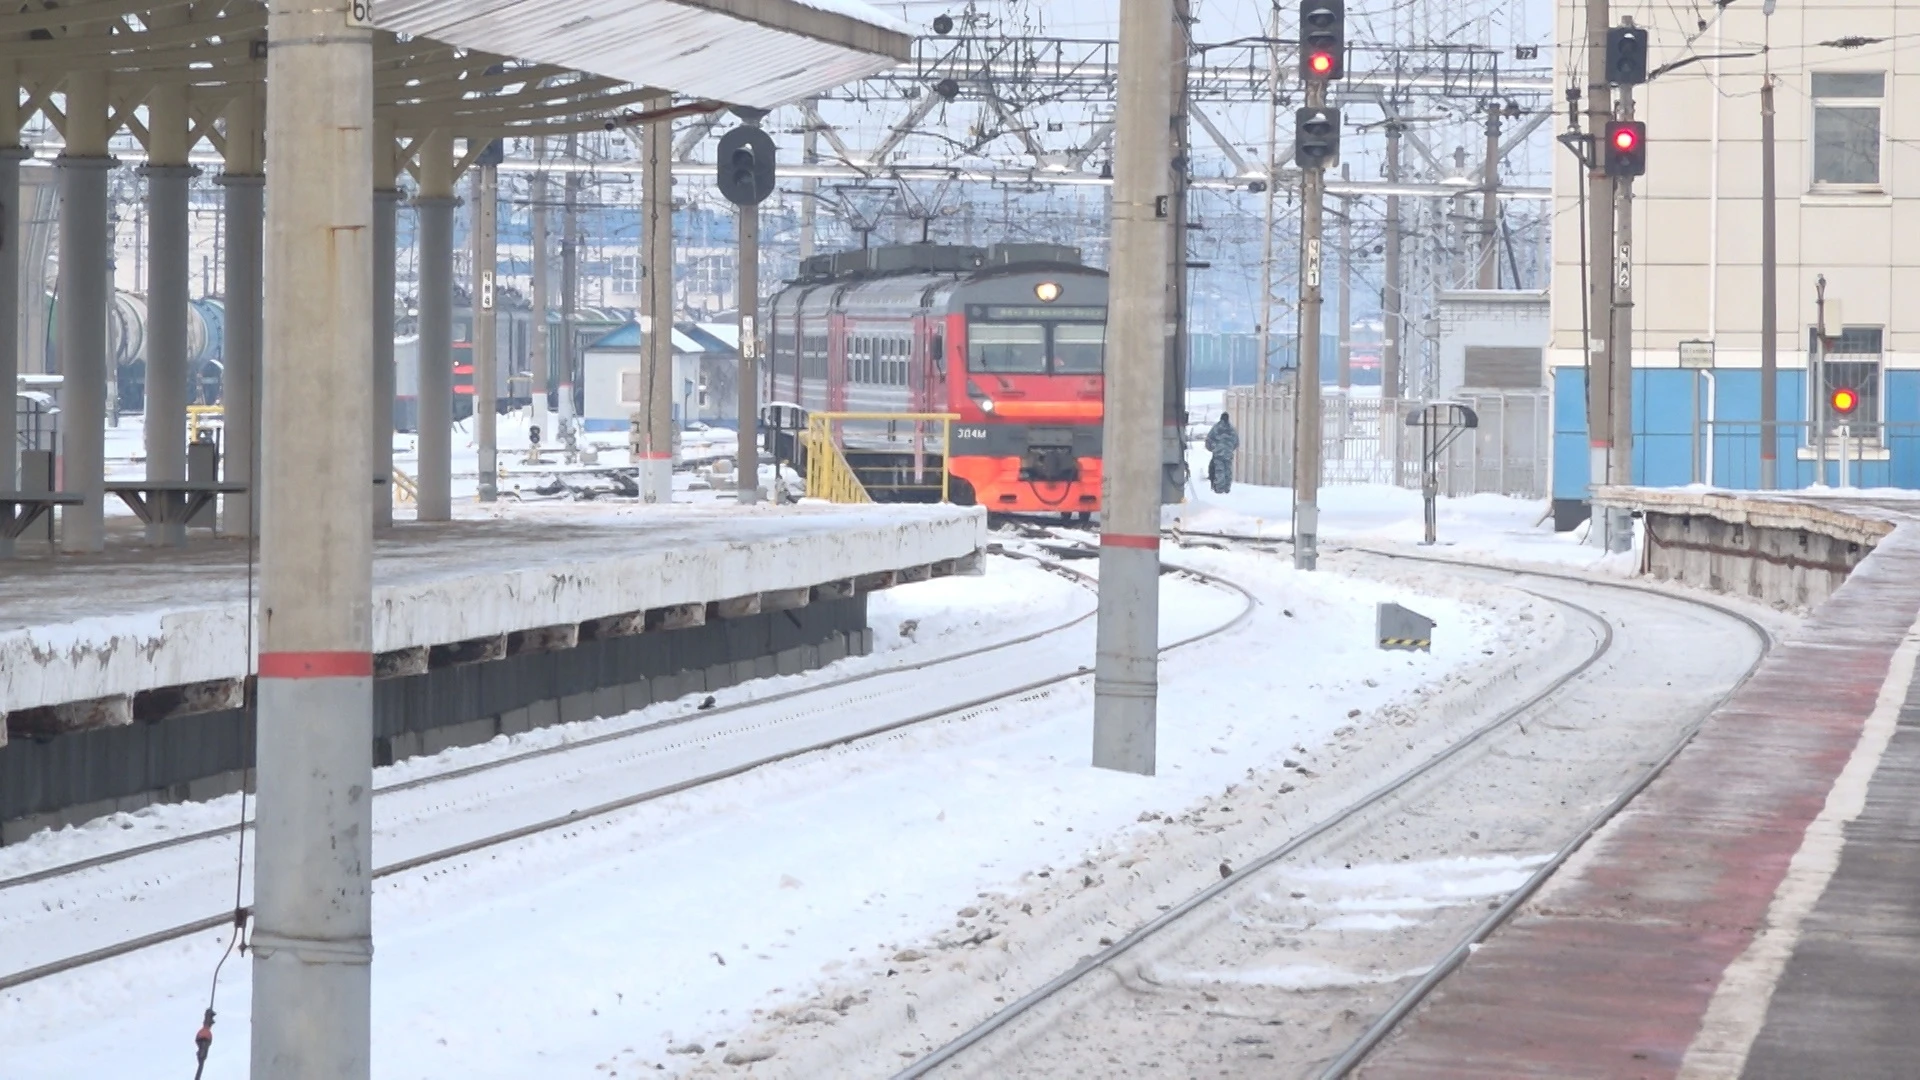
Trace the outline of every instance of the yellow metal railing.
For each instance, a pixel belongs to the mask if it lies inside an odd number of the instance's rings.
[[[807,496],[838,503],[868,503],[874,501],[871,493],[850,464],[843,449],[844,424],[883,422],[889,425],[888,442],[902,438],[897,429],[900,423],[910,423],[913,430],[906,438],[912,443],[916,454],[927,454],[926,439],[928,432],[921,427],[937,422],[940,426],[938,449],[940,502],[950,502],[950,475],[946,454],[952,421],[959,417],[955,413],[816,412],[808,415],[808,428],[803,438],[807,456]],[[919,489],[931,487],[931,483],[896,486]]]
[[[392,487],[395,500],[402,503],[417,503],[418,494],[416,480],[396,467],[392,474]]]
[[[202,432],[207,426],[206,420],[223,418],[225,408],[221,405],[189,405],[186,410],[188,418],[189,442],[200,442]]]

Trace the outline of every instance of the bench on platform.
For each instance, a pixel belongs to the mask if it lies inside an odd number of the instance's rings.
[[[118,497],[146,524],[157,527],[159,543],[179,548],[185,545],[187,524],[221,494],[245,494],[247,484],[198,480],[144,480],[139,481],[112,482],[105,485],[106,492]]]
[[[77,505],[84,501],[81,495],[69,492],[0,490],[0,555],[12,554],[13,543],[38,521],[55,507]]]

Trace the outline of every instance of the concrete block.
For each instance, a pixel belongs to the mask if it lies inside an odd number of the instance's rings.
[[[628,683],[622,687],[623,703],[628,712],[644,709],[653,703],[652,685],[645,679],[639,679]]]
[[[778,672],[778,666],[774,655],[763,655],[753,659],[753,678],[769,678],[775,676]]]
[[[802,647],[795,647],[780,651],[775,657],[777,675],[784,676],[796,675],[807,669]]]
[[[754,659],[750,657],[745,659],[737,659],[731,663],[731,685],[739,685],[753,680],[756,676],[756,664]]]
[[[500,731],[495,717],[485,717],[464,723],[444,726],[419,733],[422,754],[435,754],[450,748],[477,745],[490,741]]]
[[[809,644],[800,646],[802,670],[813,670],[821,666],[820,651],[818,645]]]
[[[627,711],[625,704],[624,687],[619,684],[598,689],[593,694],[593,708],[596,717],[614,717],[622,715]]]
[[[553,726],[560,723],[559,701],[552,699],[548,699],[530,703],[527,707],[530,727],[537,728]]]
[[[590,692],[569,695],[560,699],[558,722],[564,724],[576,723],[594,718],[594,694]]]
[[[835,632],[818,645],[820,660],[822,665],[831,664],[845,658],[848,650],[847,635]]]
[[[498,725],[500,734],[512,736],[532,730],[531,714],[529,708],[519,708],[506,711],[499,716]]]
[[[403,732],[390,737],[389,744],[392,761],[397,762],[423,754],[421,732]]]
[[[704,686],[706,691],[710,692],[734,685],[733,666],[729,663],[710,666],[703,671]]]
[[[185,785],[187,790],[181,798],[185,801],[206,801],[239,791],[245,779],[245,770],[230,770],[211,776],[190,781]]]

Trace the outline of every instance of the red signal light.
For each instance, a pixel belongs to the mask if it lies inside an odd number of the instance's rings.
[[[1314,75],[1327,75],[1332,71],[1334,64],[1332,55],[1325,52],[1316,52],[1309,57],[1309,68]]]
[[[1833,391],[1830,399],[1831,405],[1835,412],[1842,415],[1849,414],[1855,410],[1859,403],[1859,398],[1855,391],[1845,388],[1840,388]]]
[[[1635,131],[1629,128],[1621,128],[1614,133],[1612,142],[1615,149],[1624,152],[1632,151],[1637,144],[1638,137]]]

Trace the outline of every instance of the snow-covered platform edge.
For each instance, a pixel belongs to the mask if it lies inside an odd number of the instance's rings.
[[[757,607],[760,597],[830,586],[885,587],[894,576],[913,581],[943,564],[972,559],[987,546],[985,512],[948,506],[832,507],[810,505],[778,511],[760,507],[749,528],[729,530],[726,514],[704,514],[699,527],[666,536],[635,531],[630,549],[622,550],[606,529],[594,530],[595,545],[559,544],[543,553],[540,565],[526,565],[526,549],[502,551],[490,567],[472,560],[396,582],[382,582],[377,558],[373,600],[373,651],[388,654],[672,608],[739,600]],[[241,679],[250,672],[245,603],[232,602],[201,606],[162,607],[0,632],[0,715],[32,708],[125,697],[147,690]],[[792,529],[768,529],[768,514],[789,518]],[[192,584],[183,576],[180,595],[192,595]],[[85,589],[84,575],[76,575],[75,589]]]

